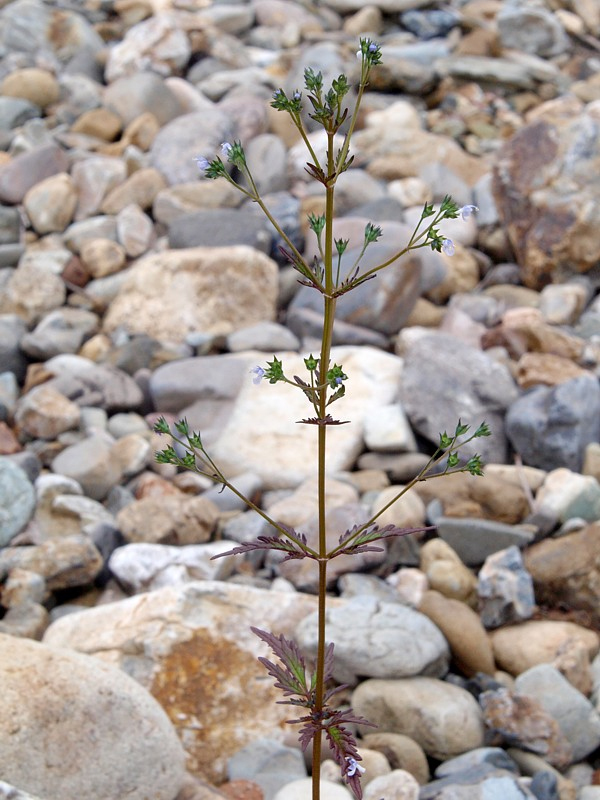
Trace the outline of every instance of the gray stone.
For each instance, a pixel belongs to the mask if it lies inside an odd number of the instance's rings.
[[[131,377],[121,370],[108,366],[96,364],[86,358],[68,354],[62,354],[46,361],[46,368],[56,376],[47,382],[79,406],[98,406],[110,412],[139,408],[144,398],[141,389]]]
[[[6,546],[15,535],[21,531],[31,517],[35,508],[35,493],[34,488],[25,472],[21,469],[8,458],[0,456],[0,547]]]
[[[169,227],[169,246],[174,249],[202,246],[207,247],[223,247],[231,245],[247,245],[268,254],[271,248],[271,230],[270,223],[254,209],[245,207],[240,209],[204,209],[177,217]]]
[[[239,329],[231,333],[227,338],[227,347],[232,352],[237,352],[249,350],[258,350],[270,353],[278,351],[299,349],[300,343],[296,336],[286,327],[277,323],[265,321]]]
[[[569,39],[556,14],[551,11],[532,2],[516,2],[512,1],[502,5],[497,16],[498,33],[502,47],[548,58],[562,54],[569,46]]]
[[[600,386],[597,378],[591,375],[582,375],[554,387],[538,386],[513,402],[506,414],[506,433],[515,451],[520,454],[526,464],[548,470],[565,467],[575,472],[581,471],[586,446],[600,439]]]
[[[2,96],[0,99],[0,130],[8,131],[21,126],[29,119],[41,117],[41,108],[28,100],[22,98]]]
[[[306,768],[302,752],[296,747],[289,747],[276,740],[263,738],[248,744],[229,759],[227,766],[228,780],[251,780],[262,788],[265,800],[273,798],[277,791],[293,780],[304,778],[306,774]]]
[[[206,100],[206,109],[180,116],[163,126],[156,136],[150,151],[151,164],[163,174],[170,185],[198,180],[199,174],[195,159],[200,154],[210,159],[217,153],[222,142],[232,140],[234,131],[230,119],[213,104]]]
[[[19,242],[22,228],[22,221],[18,209],[11,206],[0,206],[0,245],[14,244]]]
[[[474,431],[483,421],[487,422],[492,432],[492,437],[478,439],[460,451],[466,455],[479,454],[488,461],[502,464],[506,461],[507,445],[504,429],[504,411],[517,397],[517,389],[507,368],[482,351],[444,333],[427,333],[417,337],[412,341],[402,340],[405,360],[400,398],[413,429],[437,445],[442,431],[454,432],[459,419]]]
[[[0,167],[0,202],[11,204],[21,203],[28,190],[44,179],[61,172],[68,171],[68,159],[66,153],[57,145],[53,144],[46,146],[38,147],[15,156],[12,160]]]
[[[519,769],[517,765],[503,749],[499,747],[482,747],[448,760],[439,765],[435,770],[435,777],[440,778],[450,776],[456,773],[462,772],[480,764],[488,764],[496,768],[519,774]]]
[[[426,10],[410,10],[405,12],[400,15],[400,21],[403,27],[413,33],[420,39],[428,40],[435,37],[444,36],[450,32],[453,28],[460,24],[460,18],[458,14],[452,10],[448,9],[430,9]]]
[[[588,699],[566,680],[557,668],[549,664],[540,664],[522,673],[516,678],[515,687],[518,692],[528,695],[538,701],[544,709],[556,719],[562,732],[570,743],[573,751],[573,762],[580,761],[595,750],[600,744],[600,716]]]
[[[376,597],[363,595],[329,606],[326,618],[326,640],[335,643],[334,673],[338,682],[356,684],[359,676],[378,678],[404,678],[417,675],[442,676],[447,672],[449,657],[448,645],[440,630],[423,614],[399,603],[380,602]],[[316,656],[316,636],[317,622],[316,615],[309,615],[296,629],[296,639],[302,650]]]
[[[106,434],[96,433],[62,450],[52,461],[52,469],[55,473],[69,477],[78,482],[89,497],[95,500],[101,500],[105,498],[111,488],[121,480],[122,473],[116,460],[111,453],[112,440]]]
[[[162,127],[183,113],[182,105],[160,75],[149,71],[140,71],[133,75],[117,79],[104,88],[103,96],[105,105],[112,110],[116,111],[127,125],[144,113],[149,112],[153,114]]]
[[[536,800],[536,795],[522,782],[515,776],[501,769],[479,766],[458,774],[449,776],[433,782],[422,788],[419,795],[420,800]]]
[[[22,337],[21,346],[25,353],[37,360],[44,361],[56,355],[63,353],[76,353],[86,339],[96,332],[99,326],[98,316],[92,312],[81,309],[67,307],[54,310],[49,313],[41,320],[33,331]]]
[[[469,566],[481,565],[489,555],[514,545],[522,548],[534,540],[534,533],[526,528],[490,520],[475,518],[456,518],[443,516],[436,520],[439,536],[453,548],[465,564]]]
[[[27,365],[27,361],[20,349],[20,341],[27,331],[27,324],[21,317],[14,314],[0,314],[0,373],[5,373],[9,372],[14,373],[17,380],[22,381],[25,375]]]
[[[479,599],[479,611],[481,620],[486,628],[495,628],[506,623],[523,621],[531,617],[535,608],[535,599],[532,576],[525,569],[519,548],[512,546],[487,557],[479,573],[477,591]]]

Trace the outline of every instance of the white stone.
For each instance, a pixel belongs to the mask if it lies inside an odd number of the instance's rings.
[[[364,432],[365,442],[369,450],[381,452],[415,452],[417,448],[414,435],[402,407],[398,402],[390,405],[380,407],[365,416],[364,425]]]

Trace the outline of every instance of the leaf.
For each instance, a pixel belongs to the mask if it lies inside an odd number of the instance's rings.
[[[366,529],[359,534],[345,547],[335,552],[332,558],[342,554],[352,554],[364,552],[374,552],[381,551],[383,548],[371,546],[373,542],[380,541],[386,539],[432,530],[434,526],[428,526],[416,528],[399,528],[391,524],[381,528],[374,526]],[[339,542],[340,546],[357,534],[360,526],[355,526],[340,536]]]
[[[294,543],[285,539],[284,537],[262,535],[251,541],[243,543],[226,552],[217,554],[210,559],[212,560],[231,555],[239,555],[258,550],[270,550],[283,552],[287,553],[281,563],[294,559],[302,559],[308,557],[312,558],[313,556],[302,549]],[[303,534],[301,540],[306,544],[306,538]]]
[[[335,420],[329,413],[323,418],[316,417],[304,419],[296,422],[299,424],[312,424],[322,426],[331,425],[335,425],[348,424],[350,421],[345,421]]]
[[[307,704],[311,693],[307,684],[306,673],[306,667],[303,655],[294,641],[287,639],[282,635],[278,636],[251,626],[251,631],[269,646],[273,653],[280,661],[280,665],[274,663],[263,657],[258,659],[265,667],[270,675],[275,678],[275,687],[283,690],[284,695],[296,694],[306,699]]]

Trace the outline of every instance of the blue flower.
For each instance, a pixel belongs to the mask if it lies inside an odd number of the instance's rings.
[[[221,145],[221,150],[223,157],[228,158],[229,158],[231,154],[233,149],[232,145],[228,142],[223,142]]]
[[[458,210],[458,212],[463,220],[465,220],[469,217],[475,212],[479,210],[475,205],[466,205]]]
[[[350,778],[355,777],[356,773],[363,774],[366,772],[365,768],[360,765],[354,757],[349,756],[345,758],[348,763],[345,771],[346,777]]]
[[[377,51],[378,47],[377,43],[371,42],[369,45],[368,49],[370,53],[374,53]]]
[[[301,94],[297,89],[293,94],[293,98],[295,101],[299,101],[301,98]]]
[[[455,251],[455,247],[453,241],[447,238],[443,240],[442,248],[442,252],[448,256],[454,255]]]
[[[194,158],[196,163],[199,170],[204,171],[209,167],[210,163],[204,156],[198,156]]]
[[[265,376],[265,370],[259,366],[255,366],[250,372],[254,374],[253,383],[258,385]]]

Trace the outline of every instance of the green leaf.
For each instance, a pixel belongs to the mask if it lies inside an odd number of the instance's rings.
[[[492,434],[491,430],[487,424],[487,423],[483,422],[474,434],[474,438],[477,438],[491,436]]]

